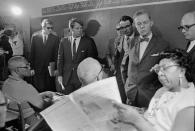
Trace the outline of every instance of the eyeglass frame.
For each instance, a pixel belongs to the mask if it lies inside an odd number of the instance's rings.
[[[115,29],[118,31],[124,29],[126,29],[128,27],[133,26],[130,24],[123,27],[117,28]]]
[[[153,67],[152,67],[151,71],[154,71],[157,75],[160,71],[164,73],[168,70],[166,69],[169,69],[171,67],[175,66],[179,66],[179,64],[176,64],[165,66],[164,67],[159,65],[160,64],[157,64]],[[157,68],[158,68],[158,69],[157,70]]]
[[[17,67],[17,68],[21,68],[30,69],[31,67],[30,68],[30,63],[27,63],[26,66]]]
[[[187,31],[192,27],[195,26],[195,22],[194,24],[188,25],[179,26],[178,29],[179,30],[183,30],[183,28],[186,32]]]
[[[54,27],[46,27],[49,31],[49,29],[53,30]]]

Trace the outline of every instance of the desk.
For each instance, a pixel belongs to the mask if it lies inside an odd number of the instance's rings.
[[[14,111],[10,110],[7,110],[6,118],[6,122],[8,122],[19,119],[19,112]]]

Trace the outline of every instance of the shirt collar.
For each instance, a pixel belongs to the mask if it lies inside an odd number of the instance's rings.
[[[151,34],[146,37],[149,38],[149,42],[150,41],[153,35],[153,33],[149,33]],[[141,39],[143,39],[143,36],[140,36]]]
[[[22,78],[11,75],[9,75],[9,78],[17,81],[24,81]]]
[[[75,39],[76,41],[81,39],[81,36],[76,38],[74,38],[72,35],[71,37],[72,43],[74,40]]]
[[[43,37],[44,36],[48,36],[48,34],[46,34],[45,35],[44,30],[41,31]]]
[[[128,39],[126,38],[131,39],[134,37],[134,33],[133,32],[131,36],[126,36],[125,34],[125,39]]]

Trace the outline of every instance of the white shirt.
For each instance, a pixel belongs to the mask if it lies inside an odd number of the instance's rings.
[[[189,88],[183,88],[178,92],[171,92],[166,89],[166,87],[163,87],[158,90],[157,91],[152,99],[151,99],[148,110],[146,111],[144,115],[147,120],[151,123],[156,130],[157,131],[170,131],[173,125],[177,115],[180,111],[187,107],[194,107],[195,105],[195,90],[194,85],[193,83],[189,83]]]
[[[152,37],[152,33],[146,38],[150,38],[149,39],[148,43],[147,41],[140,42],[139,56],[139,60],[141,60],[146,49]],[[142,38],[141,35],[140,37]]]
[[[13,54],[13,56],[18,55],[23,55],[24,45],[23,40],[18,36],[20,35],[16,35],[16,37],[15,35],[13,39],[10,39],[9,37],[9,42],[12,48]]]
[[[192,41],[191,41],[189,46],[187,50],[187,52],[191,52],[190,51],[195,45],[195,40],[194,40]]]
[[[76,51],[77,51],[81,38],[82,37],[73,38],[75,37],[71,36],[71,45],[72,55],[73,57],[73,44],[75,39],[76,47]]]
[[[47,41],[48,37],[48,35],[44,33],[43,29],[42,31],[42,35],[43,43]],[[45,36],[45,40],[44,42],[44,38]]]

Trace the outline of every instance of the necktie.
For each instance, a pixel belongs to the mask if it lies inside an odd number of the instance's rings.
[[[44,36],[43,34],[43,44],[46,44],[47,39],[45,34]]]
[[[143,41],[148,42],[149,40],[149,38],[145,37],[146,38],[140,38],[140,42],[145,42]]]
[[[76,53],[76,41],[75,43],[76,39],[74,39],[73,44],[73,57],[75,57]]]

